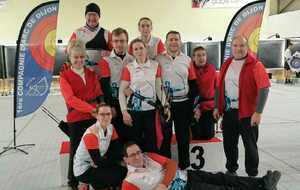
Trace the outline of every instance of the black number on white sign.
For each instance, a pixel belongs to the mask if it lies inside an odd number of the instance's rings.
[[[202,146],[195,146],[191,149],[191,153],[196,153],[196,160],[199,160],[198,164],[196,163],[192,163],[191,166],[193,169],[198,170],[204,167],[205,163],[205,159],[203,158],[204,150]]]

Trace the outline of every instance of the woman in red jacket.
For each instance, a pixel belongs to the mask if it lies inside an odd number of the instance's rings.
[[[193,62],[197,81],[198,91],[199,93],[194,105],[194,117],[197,122],[192,126],[193,138],[196,139],[209,139],[213,138],[215,134],[213,113],[215,89],[217,82],[217,74],[214,65],[207,63],[207,53],[205,48],[198,46],[193,51]]]
[[[84,44],[78,40],[74,40],[70,42],[69,49],[69,57],[71,64],[70,68],[63,70],[60,74],[60,88],[66,104],[68,112],[67,116],[67,120],[69,125],[70,139],[70,158],[69,162],[68,185],[73,188],[76,189],[78,185],[78,182],[73,173],[73,158],[77,148],[84,133],[86,129],[90,126],[95,123],[96,111],[96,106],[100,101],[100,97],[102,93],[96,74],[92,71],[86,68],[84,65],[85,56],[86,56]]]

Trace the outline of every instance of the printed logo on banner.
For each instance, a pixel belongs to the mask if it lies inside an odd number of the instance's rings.
[[[192,0],[192,8],[228,8],[241,7],[247,4],[248,3],[255,1],[253,0]]]
[[[300,52],[296,51],[290,59],[288,59],[288,63],[290,67],[293,72],[300,72]]]
[[[43,79],[38,79],[38,81],[33,78],[25,85],[28,86],[28,90],[29,89],[26,95],[27,96],[44,96],[48,91],[49,87],[48,82],[46,77],[41,78]]]
[[[17,47],[16,61],[15,78],[15,117],[19,117],[27,115],[35,111],[45,100],[48,94],[52,78],[53,69],[55,61],[56,41],[56,32],[58,8],[58,1],[55,1],[42,4],[36,8],[28,15],[23,24],[19,36]]]
[[[231,45],[232,39],[236,36],[240,35],[245,37],[248,39],[248,43],[249,49],[252,53],[256,55],[258,47],[259,36],[261,24],[262,22],[265,5],[265,1],[259,1],[251,3],[250,3],[239,10],[236,15],[235,15],[231,21],[226,33],[224,43],[224,60],[231,56]]]

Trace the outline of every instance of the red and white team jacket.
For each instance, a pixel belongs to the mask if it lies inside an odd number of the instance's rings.
[[[257,104],[257,99],[259,90],[263,88],[268,88],[271,86],[269,78],[264,66],[256,57],[249,53],[248,54],[241,70],[239,78],[239,103],[238,101],[239,107],[239,119],[245,118],[247,117],[251,117],[254,112],[255,112]],[[218,100],[218,110],[221,115],[225,110],[225,80],[226,74],[230,65],[233,61],[233,57],[229,57],[222,65],[220,71],[219,84],[218,86],[220,94]]]
[[[158,62],[149,59],[146,63],[142,64],[138,64],[136,61],[134,61],[125,66],[122,73],[122,80],[125,81],[129,81],[130,83],[130,89],[135,93],[144,97],[146,97],[146,100],[150,100],[154,102],[156,102],[156,91],[155,84],[156,78],[160,78],[161,76],[160,66],[159,66]],[[136,111],[143,111],[154,110],[155,108],[139,98],[133,97],[132,102],[133,100],[133,108],[128,108],[128,109]],[[127,102],[130,99],[128,98]]]
[[[66,103],[68,109],[67,120],[69,122],[75,122],[94,118],[90,114],[95,108],[97,103],[96,101],[97,97],[103,94],[98,81],[96,73],[84,67],[84,76],[85,80],[71,69],[66,69],[60,73],[60,89]]]
[[[179,102],[184,101],[188,99],[187,94],[188,96],[189,89],[188,80],[195,80],[196,78],[193,65],[190,58],[182,53],[178,54],[175,58],[174,60],[170,55],[167,54],[163,55],[158,55],[156,59],[160,64],[161,68],[161,72],[163,84],[166,94],[170,96],[172,101],[175,102]]]
[[[110,77],[110,83],[112,91],[112,97],[116,99],[118,99],[118,90],[120,86],[121,76],[124,65],[126,65],[129,63],[134,61],[134,57],[127,53],[123,59],[123,60],[119,57],[116,55],[114,51],[112,51],[108,57],[104,57],[98,64],[98,65],[100,72],[100,78],[103,78]]]
[[[202,100],[200,103],[200,110],[203,111],[213,110],[214,108],[214,103],[215,89],[218,82],[217,73],[215,68],[214,65],[206,63],[203,67],[197,67],[194,63],[194,66],[196,77],[199,95]]]
[[[97,64],[101,58],[109,53],[112,49],[112,37],[111,32],[101,27],[98,27],[94,29],[89,27],[86,25],[82,27],[81,27],[73,32],[72,36],[71,36],[70,40],[77,39],[81,41],[85,44],[86,47],[87,59],[89,65],[97,65]]]
[[[155,153],[144,153],[144,167],[142,168],[137,168],[128,165],[128,172],[127,176],[124,180],[122,186],[122,190],[150,190],[154,189],[157,185],[161,183],[167,186],[169,186],[171,182],[175,176],[176,172],[176,164],[174,169],[173,167],[172,169],[174,172],[169,176],[165,176],[165,171],[163,166],[169,159],[165,157],[159,155]]]
[[[157,55],[162,54],[166,51],[163,43],[161,39],[157,37],[155,37],[151,35],[150,39],[148,43],[146,45],[148,56],[151,59],[155,59]],[[129,53],[132,54],[132,48],[130,45],[129,49]],[[138,38],[141,39],[141,37]]]
[[[74,174],[75,176],[79,176],[85,172],[86,170],[92,166],[94,166],[93,161],[88,151],[90,149],[97,149],[100,151],[100,155],[103,156],[107,151],[111,142],[118,139],[118,136],[114,128],[111,124],[107,127],[107,131],[105,136],[104,131],[99,122],[97,121],[96,123],[86,130],[78,147],[76,153],[74,157],[74,162],[73,166]]]

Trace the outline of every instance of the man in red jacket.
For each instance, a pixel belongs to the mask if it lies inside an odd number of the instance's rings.
[[[222,123],[223,127],[224,149],[227,161],[226,163],[227,173],[235,175],[238,168],[238,145],[239,135],[241,135],[245,149],[245,165],[246,171],[249,176],[256,176],[258,173],[258,167],[259,159],[257,146],[258,134],[258,126],[261,120],[261,115],[268,96],[270,84],[268,76],[262,63],[248,51],[247,39],[241,36],[235,36],[232,41],[232,54],[233,56],[226,60],[222,66],[220,72],[220,77],[219,86],[216,91],[214,117],[218,120],[219,115],[223,115],[223,119]]]
[[[217,73],[214,65],[207,62],[207,52],[205,48],[201,46],[199,46],[193,49],[193,56],[192,60],[194,67],[197,83],[198,91],[198,95],[194,102],[194,117],[195,121],[193,125],[191,125],[193,139],[198,140],[205,140],[213,138],[215,134],[213,113],[214,107],[214,100],[215,90],[217,83]]]

